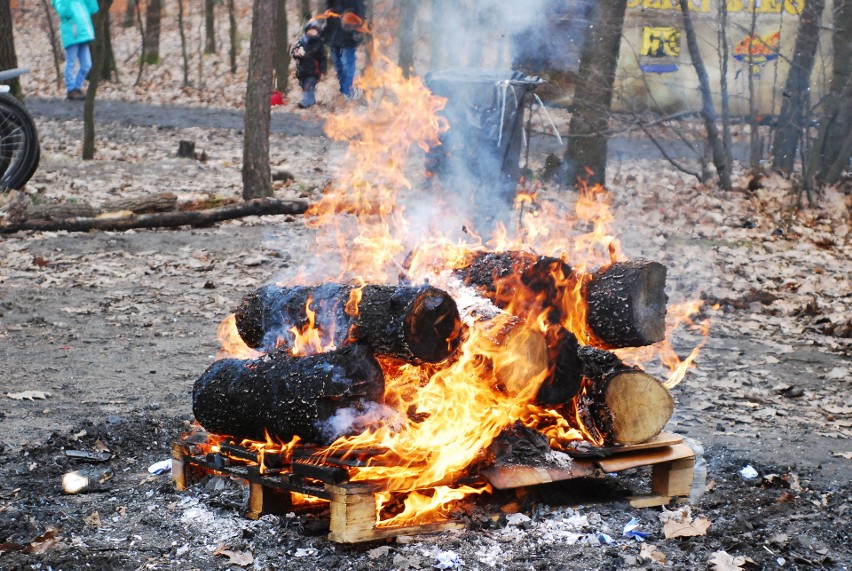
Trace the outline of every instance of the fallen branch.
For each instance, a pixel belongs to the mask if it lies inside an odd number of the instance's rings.
[[[208,226],[217,222],[251,216],[294,214],[302,214],[309,208],[306,201],[282,201],[270,198],[262,198],[203,210],[163,212],[115,217],[53,219],[49,220],[40,219],[20,221],[0,226],[0,233],[11,233],[28,230],[45,231],[60,231],[83,232],[92,230],[113,231],[146,228],[168,228],[184,226]]]

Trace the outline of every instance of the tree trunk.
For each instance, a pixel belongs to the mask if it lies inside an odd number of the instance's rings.
[[[111,26],[111,20],[108,14],[104,21],[103,31],[104,43],[104,52],[103,63],[101,73],[101,81],[119,81],[118,70],[112,45]]]
[[[805,5],[799,21],[794,51],[784,89],[784,96],[781,112],[774,130],[773,144],[771,153],[774,167],[782,172],[789,173],[793,172],[800,140],[804,134],[810,119],[810,78],[814,64],[816,51],[819,43],[819,32],[825,0],[809,0]]]
[[[162,6],[162,0],[148,0],[146,9],[144,46],[142,58],[148,64],[158,64],[160,60],[160,37]]]
[[[126,28],[133,27],[135,19],[136,5],[139,0],[126,0],[126,5],[122,21],[122,27]]]
[[[593,4],[588,33],[582,52],[578,76],[583,79],[575,86],[574,105],[563,161],[564,171],[563,184],[569,187],[585,184],[605,184],[609,114],[613,95],[613,87],[620,46],[626,3],[621,0],[599,0]]]
[[[235,74],[237,70],[237,56],[239,51],[238,40],[238,28],[236,15],[235,0],[227,0],[229,20],[229,51],[230,69],[232,74]]]
[[[97,90],[99,83],[105,55],[106,36],[104,31],[105,23],[109,16],[109,10],[113,0],[98,0],[99,9],[97,13],[93,15],[93,25],[95,32],[95,39],[92,43],[92,56],[93,62],[89,77],[89,81],[84,106],[84,135],[82,156],[83,160],[90,160],[94,158],[95,150],[95,134],[94,109]]]
[[[401,0],[398,35],[400,39],[399,52],[399,66],[403,71],[404,76],[407,78],[412,74],[414,63],[415,39],[415,23],[416,19],[418,2],[415,0]]]
[[[12,69],[18,67],[14,38],[11,9],[11,5],[9,0],[2,0],[0,3],[0,70]],[[11,88],[11,93],[17,98],[22,101],[23,95],[20,79],[16,77],[7,82]]]
[[[299,15],[300,26],[302,26],[310,20],[312,16],[311,4],[310,0],[299,0]]]
[[[216,53],[215,18],[215,6],[216,0],[205,0],[205,41],[204,54],[211,54]]]
[[[266,434],[287,443],[296,435],[308,443],[327,445],[343,434],[357,434],[365,429],[356,422],[360,413],[369,412],[370,404],[383,402],[384,378],[380,365],[365,347],[351,345],[341,349],[311,356],[296,357],[286,352],[280,352],[252,360],[224,359],[213,363],[193,385],[193,413],[200,424],[208,431],[232,436],[238,439],[266,440]],[[357,417],[344,427],[331,422],[341,412],[339,419]]]
[[[254,198],[272,196],[271,177],[269,158],[270,98],[272,88],[273,62],[278,3],[265,0],[254,0],[244,122],[244,148],[242,172],[243,188],[243,197],[248,200]]]
[[[833,13],[834,31],[832,38],[833,52],[833,67],[829,94],[824,104],[819,120],[819,133],[813,145],[810,172],[823,183],[833,184],[838,181],[850,159],[849,136],[849,126],[852,122],[852,43],[848,40],[852,32],[852,0],[835,0]]]
[[[277,0],[278,4],[278,19],[275,32],[275,52],[274,59],[275,81],[275,89],[283,93],[287,93],[289,86],[289,76],[290,58],[288,41],[289,35],[288,29],[287,8],[287,0]]]
[[[60,63],[61,57],[61,42],[57,34],[57,27],[54,18],[55,10],[52,9],[49,0],[42,0],[42,5],[45,14],[51,46],[53,56],[53,60],[56,77],[56,88],[61,90],[63,79],[62,67]]]
[[[597,445],[628,445],[646,442],[660,433],[674,412],[674,400],[666,388],[656,379],[637,368],[625,366],[614,354],[586,346],[579,349],[579,357],[583,365],[583,374],[589,381],[586,392],[579,395],[574,404],[577,415],[570,418],[580,418],[584,427]]]
[[[178,4],[178,21],[179,33],[181,41],[181,49],[183,65],[183,86],[186,87],[190,85],[189,74],[189,59],[185,32],[184,27],[184,7],[183,0],[177,0]]]
[[[731,190],[732,186],[731,179],[731,174],[728,168],[728,159],[725,155],[722,140],[716,122],[717,118],[713,103],[708,74],[699,50],[698,41],[687,1],[680,1],[688,50],[699,81],[702,100],[702,116],[704,120],[708,138],[711,147],[713,162],[720,180],[720,186],[725,190]]]
[[[310,325],[309,303],[321,346],[341,346],[355,342],[365,345],[377,354],[412,362],[439,362],[450,356],[459,344],[460,317],[455,302],[446,292],[427,286],[413,287],[382,285],[355,286],[330,283],[319,286],[301,286],[285,287],[269,284],[245,296],[235,314],[237,331],[248,346],[269,352],[277,347],[293,348],[296,337],[292,329],[302,330]]]

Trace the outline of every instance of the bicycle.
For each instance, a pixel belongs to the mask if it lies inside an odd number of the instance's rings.
[[[40,148],[36,126],[30,114],[20,101],[10,94],[9,85],[0,85],[0,194],[11,189],[20,189],[27,183],[37,169],[40,159]],[[27,69],[18,68],[0,71],[0,83],[27,73]]]

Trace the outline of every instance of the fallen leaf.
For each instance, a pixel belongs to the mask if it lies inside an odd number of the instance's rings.
[[[390,552],[391,548],[388,546],[381,546],[367,552],[367,554],[370,559],[378,559],[385,556]]]
[[[7,397],[14,400],[43,400],[51,396],[49,392],[34,390],[30,390],[13,393],[6,393]]]
[[[687,521],[678,522],[673,520],[666,522],[663,528],[664,534],[667,539],[678,537],[701,536],[705,535],[711,523],[709,519],[702,517],[698,517],[693,522]]]
[[[848,460],[852,460],[852,452],[837,452],[833,453],[833,456],[836,457],[844,458]]]
[[[45,533],[35,538],[23,551],[24,553],[40,554],[44,553],[58,545],[60,539],[56,536],[57,530],[55,529],[47,529]]]
[[[644,543],[643,543],[641,547],[639,556],[643,559],[652,560],[659,563],[666,563],[667,559],[666,555],[662,552],[658,550],[656,546]]]
[[[743,566],[748,562],[753,562],[751,559],[743,556],[732,556],[724,551],[717,551],[712,554],[709,563],[711,564],[713,571],[741,571],[745,568]]]
[[[94,511],[91,515],[83,519],[83,522],[87,525],[95,527],[99,527],[101,524],[101,519],[100,515],[98,511]]]
[[[216,549],[215,555],[223,556],[229,558],[228,564],[236,565],[241,567],[245,567],[254,563],[253,556],[250,552],[233,551],[226,549]]]

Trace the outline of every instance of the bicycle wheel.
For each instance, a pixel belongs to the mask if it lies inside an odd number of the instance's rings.
[[[29,113],[17,99],[8,94],[0,94],[0,192],[10,189],[21,189],[36,171],[40,158],[40,147],[36,127]]]

